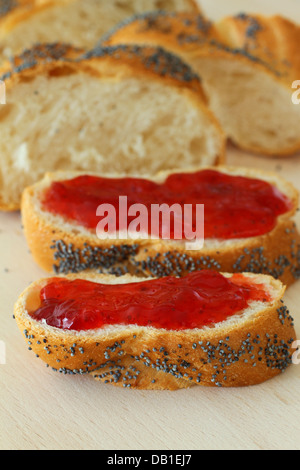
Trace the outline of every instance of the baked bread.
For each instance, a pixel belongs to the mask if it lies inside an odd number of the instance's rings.
[[[85,270],[94,269],[106,273],[121,275],[128,272],[135,275],[161,277],[173,275],[180,276],[192,271],[202,269],[210,269],[223,272],[249,272],[267,274],[279,279],[286,285],[290,285],[300,277],[300,236],[297,230],[294,217],[298,206],[298,194],[292,185],[275,174],[235,167],[221,166],[186,170],[180,175],[184,179],[201,177],[201,181],[197,179],[182,186],[176,182],[176,198],[182,202],[187,191],[203,187],[204,194],[220,194],[224,200],[224,204],[217,199],[213,200],[213,209],[205,210],[205,243],[202,249],[190,251],[182,240],[162,237],[158,239],[119,239],[122,235],[100,240],[95,229],[101,217],[96,218],[97,206],[108,202],[106,194],[114,201],[113,189],[115,186],[118,196],[128,195],[125,184],[128,178],[123,179],[120,175],[107,175],[104,179],[102,174],[63,172],[48,174],[41,181],[24,191],[22,201],[22,217],[25,236],[34,260],[46,271],[62,274],[77,273]],[[152,186],[162,184],[170,178],[177,177],[180,171],[176,170],[136,179],[133,186],[139,195],[129,197],[129,204],[143,201],[143,186],[138,189],[141,180],[149,183],[150,199],[153,193],[153,204],[157,203]],[[261,184],[270,188],[286,200],[287,205],[283,212],[275,217],[274,207],[259,188]],[[95,179],[95,185],[103,192],[91,203],[92,225],[87,224],[83,217],[89,214],[88,193],[94,191],[90,177]],[[61,203],[72,211],[74,207],[67,195],[69,190],[63,187],[74,184],[83,200],[75,199],[75,213],[64,212]],[[215,217],[219,228],[230,226],[228,233],[223,233],[213,228]],[[272,221],[271,225],[265,225],[265,211],[270,211]],[[249,212],[256,203],[258,197],[258,212]],[[220,207],[221,217],[219,212],[214,212],[214,206]],[[47,203],[46,196],[50,190],[50,197]],[[161,197],[159,204],[167,202]],[[204,202],[210,204],[210,196]],[[259,229],[254,225],[261,221]],[[208,221],[211,226],[208,233]],[[234,184],[239,184],[236,190]],[[202,204],[204,199],[197,202]]]
[[[0,58],[12,56],[19,54],[26,48],[30,48],[36,44],[41,43],[63,42],[87,49],[93,48],[101,36],[116,24],[131,15],[157,9],[173,11],[199,11],[197,3],[192,0],[81,0],[0,0]]]
[[[14,210],[19,208],[22,189],[43,177],[46,171],[68,170],[131,173],[145,172],[152,174],[172,166],[180,168],[193,165],[215,165],[224,159],[225,138],[219,124],[207,106],[198,76],[181,59],[156,47],[119,46],[110,48],[97,48],[84,54],[79,50],[69,46],[54,44],[38,46],[16,58],[9,70],[0,72],[0,79],[4,80],[6,86],[7,104],[0,107],[1,132],[0,151],[0,210]]]
[[[225,294],[228,303],[232,304],[232,314],[213,318],[210,323],[200,327],[195,319],[197,327],[171,329],[148,325],[147,321],[141,321],[142,325],[131,323],[123,309],[127,296],[132,307],[131,314],[138,311],[138,317],[161,320],[150,307],[155,296],[157,308],[165,309],[164,320],[173,322],[170,310],[178,308],[174,297],[162,300],[161,293],[157,294],[157,286],[146,284],[154,280],[135,278],[128,275],[119,278],[94,274],[43,279],[29,286],[19,298],[15,305],[14,316],[29,348],[51,368],[64,374],[90,374],[99,380],[112,385],[143,389],[177,389],[197,385],[212,387],[232,387],[254,385],[272,378],[283,372],[292,363],[293,345],[296,337],[292,318],[282,301],[285,289],[280,282],[268,276],[248,274],[239,275],[221,274],[204,271],[200,273],[189,274],[188,278],[176,280],[176,284],[168,277],[162,291],[174,284],[179,302],[181,294],[188,302],[192,294],[184,290],[182,283],[187,283],[203,295],[202,300],[197,300],[202,306],[201,311],[205,316],[211,302],[217,302],[219,306],[215,313],[220,314],[224,304],[219,303]],[[81,313],[80,302],[91,288],[98,290],[93,295],[93,302],[103,302],[96,313],[89,302],[85,307],[89,313],[88,318],[96,318],[100,311],[101,327],[89,329],[85,323],[78,324],[78,317]],[[123,323],[105,324],[106,318],[113,311],[123,316]],[[113,300],[109,304],[110,286],[116,293],[125,288],[115,305]],[[190,304],[182,303],[183,309],[179,322],[186,319],[190,311],[185,311]],[[145,292],[144,310],[138,295],[131,292]],[[69,305],[70,294],[74,303],[79,292],[82,297],[76,304]],[[222,283],[222,288],[211,287],[213,280]],[[246,302],[246,290],[252,292]],[[82,286],[81,281],[89,281],[89,285]],[[60,310],[60,306],[67,311],[66,315]],[[240,309],[241,304],[234,301],[243,302],[244,308]],[[210,300],[205,302],[205,292]],[[109,312],[102,306],[107,304]],[[68,308],[73,312],[70,318]]]
[[[227,17],[216,23],[212,23],[200,15],[177,13],[154,12],[136,16],[123,22],[102,39],[103,44],[114,45],[121,43],[148,44],[159,45],[179,55],[194,68],[201,77],[211,108],[220,122],[228,138],[241,148],[251,152],[272,156],[287,156],[300,151],[300,107],[292,103],[292,83],[300,77],[300,60],[298,50],[300,38],[300,27],[292,22],[279,16],[270,17],[242,14],[232,17]]]

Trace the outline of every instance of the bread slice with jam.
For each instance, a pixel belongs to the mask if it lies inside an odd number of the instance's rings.
[[[150,277],[180,276],[196,270],[207,269],[224,272],[248,272],[266,274],[278,279],[289,286],[300,277],[300,238],[295,222],[295,216],[298,206],[298,193],[290,183],[272,173],[235,167],[222,166],[162,172],[154,176],[134,177],[93,173],[60,172],[46,175],[44,179],[24,191],[22,202],[22,217],[26,239],[35,261],[46,271],[60,274],[77,273],[90,269],[95,269],[104,273],[121,275],[127,273]],[[151,237],[151,227],[137,239],[129,236],[125,238],[121,229],[127,229],[128,225],[116,227],[117,231],[108,236],[103,227],[103,237],[99,238],[98,223],[104,218],[97,215],[98,207],[110,204],[119,218],[125,210],[119,206],[119,196],[128,197],[128,209],[141,202],[150,215],[154,205],[171,207],[175,204],[180,205],[182,216],[189,202],[194,210],[197,204],[204,204],[204,247],[193,249],[189,246],[184,232],[180,240],[172,232],[172,219],[170,219],[170,238],[166,238],[161,230],[156,238]],[[192,227],[195,219],[192,211]]]
[[[50,367],[64,374],[90,374],[105,383],[128,388],[174,390],[195,385],[214,387],[233,387],[259,384],[280,374],[292,364],[293,344],[296,338],[292,317],[282,301],[285,289],[281,282],[269,276],[249,274],[222,274],[210,271],[193,272],[182,278],[169,277],[162,279],[136,278],[129,275],[120,277],[95,274],[70,275],[39,280],[27,288],[21,295],[15,305],[14,315],[29,349]]]

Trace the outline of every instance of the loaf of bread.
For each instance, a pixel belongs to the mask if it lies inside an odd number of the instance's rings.
[[[300,107],[292,103],[292,83],[300,77],[300,57],[298,52],[300,37],[300,27],[288,20],[278,16],[273,17],[255,16],[244,14],[225,18],[213,24],[201,15],[178,13],[155,12],[136,16],[123,22],[102,39],[102,43],[110,45],[123,44],[153,44],[161,46],[181,56],[203,78],[203,85],[211,108],[220,122],[228,138],[241,148],[251,152],[272,156],[286,156],[300,151]]]
[[[194,385],[201,385],[209,387],[229,387],[246,386],[261,383],[282,373],[292,363],[293,343],[296,337],[292,317],[282,301],[285,289],[280,282],[268,276],[248,274],[236,275],[204,272],[191,274],[185,279],[167,278],[163,287],[159,288],[156,280],[136,278],[127,275],[120,278],[96,274],[50,278],[37,281],[26,289],[16,303],[14,313],[15,318],[29,349],[51,368],[64,374],[90,374],[102,382],[127,388],[176,390]],[[193,320],[195,327],[190,323],[172,329],[158,327],[162,321],[174,321],[170,311],[176,309],[178,324],[196,310],[193,301],[200,303],[200,311]],[[200,323],[211,309],[211,302],[219,306],[208,323],[200,327]],[[171,287],[177,295],[166,299],[164,289]],[[232,310],[224,313],[223,295]],[[132,290],[142,292],[144,305],[137,294],[132,297]],[[137,324],[130,324],[131,317],[135,321],[135,312],[139,312]],[[100,320],[101,327],[87,328],[90,321],[96,326]],[[115,316],[123,318],[122,324],[114,323]],[[213,282],[222,283],[222,289],[215,288]],[[121,288],[122,294],[117,301],[113,300]],[[164,312],[162,316],[155,313],[157,308]],[[128,301],[130,306],[130,317],[126,311]],[[192,291],[184,290],[188,282]],[[191,292],[198,292],[197,301]]]
[[[197,3],[191,0],[59,0],[0,0],[0,63],[2,58],[16,55],[22,52],[24,48],[30,48],[39,43],[63,42],[87,49],[94,48],[100,37],[117,23],[134,14],[159,9],[170,11],[192,11],[196,13],[198,9]]]
[[[222,129],[207,105],[199,78],[181,59],[157,47],[120,46],[109,48],[97,48],[87,53],[69,46],[54,44],[38,46],[16,58],[8,70],[0,72],[0,78],[6,85],[7,104],[0,107],[1,132],[0,149],[0,210],[14,210],[19,208],[23,189],[42,178],[45,172],[63,170],[132,173],[146,172],[150,174],[172,167],[182,168],[193,165],[215,165],[224,159],[225,138]]]
[[[201,180],[183,185],[177,182],[174,203],[185,199],[187,190],[204,188],[206,200],[204,224],[205,238],[204,248],[191,251],[182,240],[174,239],[122,239],[117,236],[113,239],[99,239],[95,228],[100,219],[96,216],[97,206],[114,200],[113,189],[116,184],[118,196],[128,196],[125,184],[128,178],[114,175],[105,177],[101,174],[62,172],[47,174],[43,180],[24,191],[22,201],[22,217],[25,235],[31,252],[38,265],[48,272],[55,272],[60,274],[77,273],[86,270],[94,269],[106,273],[121,275],[128,272],[135,275],[161,277],[172,275],[180,276],[195,270],[208,269],[224,272],[249,272],[267,274],[279,279],[286,285],[294,283],[300,277],[300,236],[297,230],[294,217],[298,206],[298,193],[291,184],[276,175],[257,170],[221,166],[217,167],[188,170],[181,170],[181,177],[202,175]],[[151,200],[153,183],[162,184],[179,173],[177,171],[162,172],[155,176],[146,176],[131,183],[137,193],[129,198],[130,204],[143,202],[143,189],[139,188],[139,181],[149,182]],[[269,196],[263,192],[260,185],[266,185],[273,193],[286,201],[286,208],[275,217],[276,202],[270,203]],[[74,201],[67,199],[70,183],[74,182]],[[91,212],[93,217],[93,225],[88,225],[82,216]],[[218,212],[214,213],[209,208],[215,193],[220,195],[211,205],[218,207]],[[95,176],[96,188],[104,189],[100,195],[89,180],[83,180]],[[266,214],[271,215],[272,221],[270,225],[264,225]],[[228,225],[230,231],[224,235],[218,229]],[[50,202],[45,206],[46,195],[51,188]],[[89,194],[94,194],[95,201],[89,206]],[[157,204],[154,193],[156,186],[153,190],[153,204]],[[165,203],[163,194],[159,204]],[[70,208],[70,212],[64,212],[64,207]],[[259,230],[254,227],[261,223]],[[215,218],[216,228],[212,227]],[[201,198],[197,203],[204,203]],[[257,213],[255,208],[258,200]]]

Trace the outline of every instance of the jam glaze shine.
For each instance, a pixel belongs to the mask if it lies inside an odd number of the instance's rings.
[[[95,231],[100,219],[95,215],[100,204],[108,204],[114,207],[116,212],[117,231],[127,229],[134,218],[127,217],[127,227],[121,226],[123,218],[119,216],[119,196],[127,196],[129,207],[137,203],[142,204],[147,208],[149,216],[148,225],[151,234],[151,204],[167,204],[169,207],[178,203],[182,208],[187,204],[191,204],[193,208],[193,214],[191,223],[192,231],[196,230],[195,210],[197,204],[204,204],[205,216],[205,238],[222,240],[251,238],[269,233],[276,226],[277,218],[292,209],[292,202],[274,186],[263,180],[240,176],[235,176],[209,169],[191,173],[179,173],[170,175],[162,184],[140,178],[107,178],[85,175],[70,180],[53,182],[43,195],[42,208],[48,212],[59,215],[69,220],[74,221],[88,229]],[[177,239],[174,235],[174,223],[170,225],[170,239]],[[160,235],[164,228],[160,227]]]
[[[264,286],[256,283],[242,274],[236,274],[228,278],[219,273],[208,271],[198,271],[181,278],[172,277],[122,284],[101,284],[81,279],[71,280],[60,278],[52,278],[40,291],[40,306],[35,311],[29,312],[30,316],[38,321],[43,321],[50,326],[65,330],[86,331],[114,325],[133,325],[179,331],[210,326],[223,321],[247,308],[253,301],[266,302],[271,301],[271,296]]]

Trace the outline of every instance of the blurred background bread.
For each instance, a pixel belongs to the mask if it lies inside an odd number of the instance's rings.
[[[114,28],[103,40],[103,44],[114,45],[122,43],[149,44],[160,46],[179,55],[190,64],[203,80],[203,84],[211,109],[221,124],[227,137],[244,150],[270,156],[287,156],[300,151],[300,106],[295,106],[292,101],[292,83],[300,77],[300,56],[298,52],[300,37],[300,27],[292,22],[279,16],[267,17],[260,15],[249,15],[244,13],[212,23],[200,14],[184,13],[151,12],[143,15],[137,15]]]
[[[0,0],[0,59],[18,54],[25,48],[30,48],[37,43],[64,42],[88,49],[93,47],[102,35],[116,24],[131,15],[157,9],[171,11],[190,11],[197,12],[198,8],[195,0],[17,0]]]
[[[6,105],[0,107],[1,134],[0,147],[0,207],[5,210],[14,210],[19,208],[22,190],[38,180],[48,171],[67,170],[113,172],[132,174],[153,174],[161,170],[203,165],[214,165],[224,161],[225,139],[222,129],[207,105],[200,80],[193,70],[178,57],[155,47],[126,46],[107,48],[97,48],[85,54],[71,47],[57,44],[37,47],[16,58],[12,66],[2,72],[2,78],[5,82],[8,97]]]

